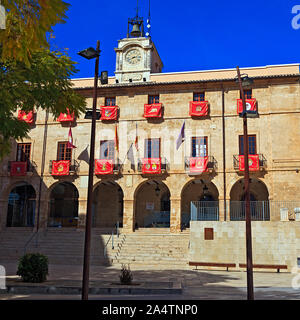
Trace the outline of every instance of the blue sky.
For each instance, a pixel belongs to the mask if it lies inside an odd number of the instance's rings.
[[[151,0],[151,35],[164,64],[163,72],[172,72],[228,68],[261,66],[266,65],[296,63],[300,62],[300,29],[296,30],[292,28],[291,22],[293,18],[292,9],[295,5],[300,5],[300,0],[254,0],[250,1],[236,0],[213,0],[207,1],[193,0],[189,1]],[[128,17],[135,17],[137,0],[122,1],[118,0],[110,1],[88,0],[64,0],[72,5],[66,15],[68,15],[67,23],[55,26],[54,31],[55,37],[54,44],[60,48],[67,48],[71,59],[78,62],[77,68],[80,70],[74,78],[93,77],[94,69],[94,62],[86,60],[77,55],[78,51],[91,46],[96,47],[96,41],[100,40],[101,53],[100,62],[100,70],[107,70],[110,76],[114,76],[115,64],[115,48],[119,39],[126,37]],[[146,20],[148,16],[149,0],[139,0],[139,14]]]

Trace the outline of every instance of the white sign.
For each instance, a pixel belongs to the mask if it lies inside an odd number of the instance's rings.
[[[146,202],[146,210],[154,210],[154,203],[152,202]]]

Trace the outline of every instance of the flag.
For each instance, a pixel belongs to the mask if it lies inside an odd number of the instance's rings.
[[[80,160],[84,161],[88,164],[89,164],[89,160],[88,145],[80,154],[77,159]]]
[[[133,146],[133,142],[130,146],[130,147],[127,153],[127,158],[131,163],[131,165],[134,165],[134,161]]]
[[[138,131],[137,126],[137,122],[136,125],[136,132],[135,145],[137,152],[139,150],[138,145],[138,133],[137,129]]]
[[[68,141],[67,148],[71,148],[72,149],[77,147],[73,145],[73,140],[71,128],[70,126],[68,137]]]
[[[182,125],[180,133],[176,142],[176,149],[178,150],[181,144],[184,142],[185,138],[185,120],[183,124],[184,125]]]
[[[118,137],[117,124],[115,127],[115,147],[117,152],[119,152],[119,141]]]

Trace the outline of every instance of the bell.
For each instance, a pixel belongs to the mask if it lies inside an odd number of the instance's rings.
[[[138,25],[136,22],[133,26],[131,33],[132,38],[133,37],[137,37],[141,36],[141,33],[139,25]]]

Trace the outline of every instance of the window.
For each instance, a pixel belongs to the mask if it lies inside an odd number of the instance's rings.
[[[59,142],[58,145],[57,160],[71,160],[72,158],[72,149],[67,147],[68,142]]]
[[[257,154],[256,145],[256,135],[248,135],[248,151],[250,155],[252,155]],[[244,155],[244,136],[239,136],[239,153],[240,155]]]
[[[194,157],[204,157],[208,155],[208,138],[206,137],[193,137],[192,139],[192,143],[191,156]]]
[[[194,93],[193,96],[193,101],[199,101],[197,102],[204,101],[205,101],[205,93],[203,92],[199,92],[201,93]]]
[[[160,158],[160,140],[159,138],[156,138],[152,139],[145,139],[145,145],[144,154],[145,158]]]
[[[250,89],[246,90],[244,90],[244,93],[245,99],[252,99],[252,90]],[[240,98],[242,99],[241,95]]]
[[[17,144],[17,154],[16,161],[25,162],[30,160],[31,144],[32,143],[21,143]]]
[[[116,104],[116,98],[114,97],[108,97],[106,98],[105,99],[105,106],[115,106]]]
[[[113,140],[102,140],[104,141],[100,141],[100,159],[102,159],[113,160],[115,156],[115,141]]]
[[[148,104],[154,104],[159,103],[159,95],[149,95],[148,98]]]

